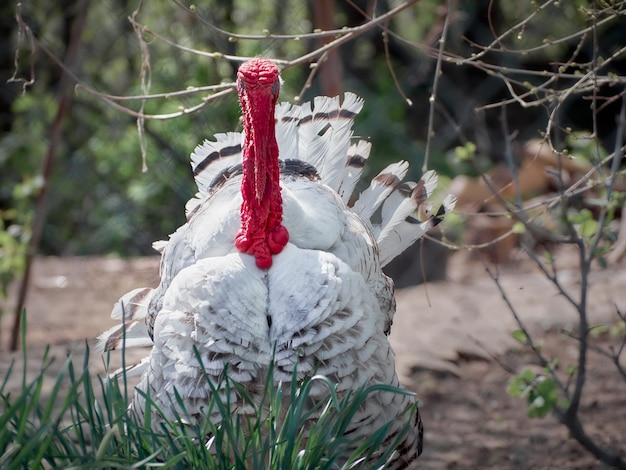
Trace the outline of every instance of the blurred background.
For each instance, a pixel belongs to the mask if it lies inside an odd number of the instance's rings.
[[[38,253],[63,256],[115,253],[121,256],[150,255],[152,241],[163,238],[184,222],[183,204],[195,192],[187,157],[196,145],[215,133],[239,129],[239,108],[233,93],[194,113],[168,120],[146,120],[144,130],[148,171],[142,173],[142,161],[136,119],[74,85],[79,82],[101,93],[123,96],[143,95],[140,76],[142,64],[141,45],[128,19],[137,8],[136,20],[173,43],[198,50],[241,56],[259,55],[291,61],[320,46],[320,38],[236,40],[229,33],[251,34],[302,35],[318,29],[360,25],[368,21],[363,12],[381,14],[402,3],[397,1],[203,1],[195,7],[193,15],[173,2],[134,2],[110,0],[104,2],[27,0],[21,3],[21,16],[39,42],[75,74],[68,84],[70,91],[60,89],[62,67],[39,47],[33,54],[28,37],[18,29],[15,2],[4,2],[0,11],[0,71],[0,231],[5,277],[12,268],[5,261],[30,235],[35,199],[49,176],[45,218]],[[335,56],[325,62],[304,93],[303,99],[350,90],[364,97],[366,105],[357,122],[356,131],[372,141],[374,151],[368,169],[370,175],[391,161],[402,158],[412,163],[410,178],[419,178],[423,161],[437,50],[448,3],[437,0],[422,0],[388,21],[389,35],[375,27],[338,48]],[[476,174],[476,166],[458,158],[457,147],[471,144],[485,170],[505,157],[501,107],[476,111],[480,106],[511,98],[510,89],[497,73],[469,65],[454,65],[444,61],[439,81],[429,164],[448,180],[458,174]],[[529,50],[523,53],[490,52],[481,61],[512,70],[553,71],[564,63],[588,64],[594,56],[593,35],[597,40],[596,57],[608,57],[626,42],[626,25],[623,16],[599,26],[593,32],[542,48],[552,39],[563,38],[590,26],[590,16],[584,11],[594,2],[581,0],[554,3],[500,41],[502,49]],[[535,14],[535,2],[454,1],[445,49],[450,56],[470,57],[494,41],[494,37]],[[233,81],[238,62],[186,53],[146,33],[152,94]],[[505,108],[508,131],[520,142],[541,136],[552,108],[549,103],[525,108],[512,102]],[[553,137],[557,143],[578,130],[591,131],[594,125],[589,100],[576,94],[560,107]],[[176,98],[146,100],[145,113],[166,114],[201,102],[202,93]],[[299,94],[311,70],[308,63],[285,70],[282,99],[290,100]],[[608,102],[595,116],[598,132],[611,148],[618,103]],[[626,62],[623,54],[608,64],[603,74],[623,75]],[[530,86],[541,77],[519,74],[513,78]],[[53,132],[57,141],[51,165],[45,166]],[[119,102],[138,111],[141,101]],[[64,110],[59,111],[60,94],[68,95]],[[30,81],[32,72],[33,84],[7,80],[12,76]]]

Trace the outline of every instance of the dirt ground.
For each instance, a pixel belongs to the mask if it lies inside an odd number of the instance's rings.
[[[528,352],[522,351],[511,337],[515,322],[494,282],[480,263],[457,253],[448,264],[448,280],[400,290],[397,294],[398,307],[391,338],[396,354],[398,371],[404,384],[417,393],[422,403],[421,411],[426,430],[424,452],[416,468],[431,469],[597,469],[604,468],[567,434],[552,415],[540,420],[528,420],[524,403],[505,394],[510,375],[527,367],[540,370],[536,359]],[[81,358],[85,338],[92,339],[114,323],[108,318],[112,304],[125,292],[135,287],[156,285],[159,259],[147,258],[124,260],[113,258],[39,258],[35,264],[27,307],[28,317],[27,348],[29,356],[28,373],[36,374],[46,343],[60,366],[67,353],[73,351]],[[499,269],[499,279],[512,304],[533,333],[544,339],[543,350],[553,357],[559,357],[561,370],[576,361],[577,342],[561,332],[574,330],[576,316],[574,311],[545,278],[526,263],[514,262]],[[626,456],[626,383],[606,357],[591,352],[581,417],[586,431],[602,445]],[[619,266],[606,270],[596,270],[591,274],[590,321],[594,324],[615,324],[615,306],[626,311],[626,263]],[[21,355],[6,352],[14,295],[6,305],[1,327],[0,373],[2,378],[12,358],[17,361],[15,379],[8,387],[18,389],[21,378]],[[560,282],[575,295],[580,284],[572,253],[564,252],[557,259]],[[619,342],[606,333],[593,337],[593,345],[607,350]],[[101,358],[92,359],[92,370],[102,372]],[[56,369],[52,367],[48,373],[52,383]]]

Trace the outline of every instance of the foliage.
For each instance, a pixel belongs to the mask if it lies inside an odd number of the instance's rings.
[[[542,374],[537,376],[531,369],[525,369],[519,374],[510,379],[507,391],[512,397],[525,398],[528,402],[528,418],[542,418],[552,411],[557,402],[557,388],[554,380]]]
[[[33,215],[31,208],[33,197],[41,186],[42,182],[40,178],[35,177],[15,185],[13,189],[13,199],[16,207],[0,210],[0,295],[6,296],[8,287],[17,275],[23,271],[26,252],[30,236],[31,219]]]

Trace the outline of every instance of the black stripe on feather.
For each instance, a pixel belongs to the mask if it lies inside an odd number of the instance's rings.
[[[366,163],[366,158],[365,158],[360,155],[356,154],[351,156],[348,159],[347,166],[354,168],[364,168]]]
[[[315,167],[309,163],[296,159],[287,159],[285,160],[279,160],[279,166],[281,174],[287,176],[300,177],[304,177],[312,181],[319,181],[320,177]]]
[[[397,186],[396,189],[400,194],[406,198],[410,198],[413,194],[413,190],[409,184],[405,182]],[[417,190],[417,185],[416,188]]]
[[[206,157],[195,167],[193,171],[193,175],[196,176],[209,166],[212,163],[218,159],[234,155],[241,152],[242,148],[240,144],[236,145],[222,148],[219,152],[217,151],[211,153]]]
[[[439,207],[439,208],[436,214],[435,214],[430,218],[433,222],[433,226],[435,226],[442,222],[444,219],[445,214],[446,216],[446,210],[443,204]]]
[[[428,195],[424,181],[420,179],[416,184],[415,189],[414,187],[412,197],[418,207],[425,202],[428,197]]]
[[[285,160],[279,160],[279,167],[281,175],[294,178],[303,177],[313,181],[319,181],[320,177],[315,167],[308,163],[301,160],[293,159],[287,159]],[[236,176],[243,174],[243,168],[241,163],[224,169],[219,173],[218,173],[207,188],[209,194],[215,191],[225,184],[230,179]]]
[[[395,187],[399,184],[401,180],[395,175],[388,173],[378,175],[373,180],[383,185],[391,187]]]
[[[346,109],[337,109],[330,112],[314,112],[313,114],[309,114],[299,119],[299,124],[307,123],[310,121],[323,121],[335,119],[339,118],[344,119],[353,119],[358,114],[353,112]],[[294,120],[293,118],[289,119],[286,117],[282,120]]]

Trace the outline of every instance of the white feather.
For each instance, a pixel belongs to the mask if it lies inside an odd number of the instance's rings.
[[[349,163],[354,159],[363,160],[363,165],[368,158],[371,150],[371,143],[360,139],[358,142],[350,146],[346,160],[346,163],[340,188],[338,192],[345,204],[348,204],[363,170],[363,166],[360,164],[356,166]]]
[[[369,187],[361,193],[359,198],[352,209],[365,220],[369,220],[388,195],[392,192],[396,185],[389,182],[393,180],[401,181],[407,173],[409,166],[406,161],[401,161],[389,165],[379,173],[379,175],[372,180]]]
[[[137,347],[151,347],[153,343],[148,333],[145,322],[146,321],[134,321],[124,325],[117,325],[111,328],[100,335],[94,349],[97,353],[111,350],[120,349],[124,346],[128,348]]]
[[[122,296],[115,304],[111,313],[111,318],[115,320],[124,320],[129,322],[135,320],[145,318],[148,306],[154,290],[150,288],[136,288]]]
[[[422,177],[419,183],[408,182],[398,186],[383,203],[381,214],[382,220],[380,225],[374,228],[374,232],[377,238],[379,245],[385,239],[394,228],[419,208],[432,193],[437,184],[438,176],[433,170],[428,170]]]
[[[201,197],[207,196],[207,189],[219,173],[226,168],[233,166],[241,162],[242,158],[241,147],[243,137],[241,133],[236,132],[216,133],[214,141],[206,140],[201,144],[196,147],[191,155],[191,165],[194,173],[207,157],[214,155],[214,158],[209,165],[195,176],[196,183]],[[225,149],[235,149],[239,146],[239,151],[234,152],[230,151],[225,155]]]
[[[387,197],[382,206],[381,216],[382,220],[380,225],[374,227],[373,231],[379,244],[383,241],[391,230],[415,211],[418,206],[416,199],[415,201],[414,192],[418,184],[413,182],[403,183],[403,189],[409,192],[406,194],[397,188]]]
[[[228,132],[214,135],[215,140],[206,140],[201,144],[196,147],[191,155],[191,166],[194,173],[194,177],[198,188],[198,193],[186,203],[185,212],[188,217],[208,195],[210,186],[221,172],[242,162],[242,153],[241,149],[243,134],[236,132]]]
[[[433,170],[429,170],[422,175],[421,180],[424,184],[425,190],[426,190],[427,198],[431,196],[438,183],[438,177],[437,173]]]
[[[276,124],[276,137],[279,149],[279,158],[284,160],[289,159],[301,159],[299,155],[299,135],[298,128],[300,121],[301,107],[292,105],[286,102],[278,103],[275,114]]]
[[[382,267],[386,266],[390,261],[403,252],[417,240],[423,236],[433,225],[432,219],[422,222],[412,219],[412,222],[404,221],[397,225],[388,233],[384,237],[379,244],[380,262]]]

